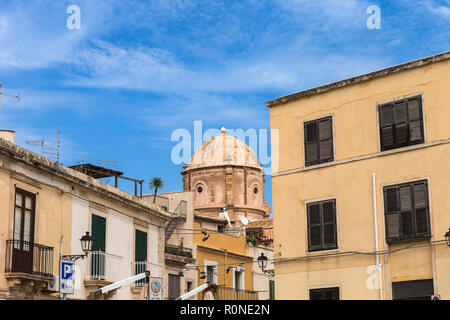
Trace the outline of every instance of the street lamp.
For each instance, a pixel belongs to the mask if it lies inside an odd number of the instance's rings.
[[[257,259],[259,268],[264,272],[268,262],[268,258],[263,254],[265,253],[261,253],[261,254]]]
[[[450,247],[450,229],[449,227],[449,231],[444,235],[447,243],[448,247]]]
[[[86,256],[87,256],[90,251],[92,251],[93,244],[94,240],[92,236],[89,233],[87,230],[85,235],[81,237],[80,242],[81,240],[81,245],[82,249]]]
[[[86,231],[86,235],[82,236],[80,240],[82,249],[84,253],[83,255],[66,255],[62,256],[62,260],[77,261],[75,260],[81,259],[79,258],[84,259],[92,250],[94,240],[92,236],[89,233],[89,231]]]

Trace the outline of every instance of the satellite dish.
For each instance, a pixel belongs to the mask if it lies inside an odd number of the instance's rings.
[[[246,224],[247,226],[249,222],[248,219],[244,216],[243,215],[240,219],[240,220],[242,223],[242,224],[246,226]]]

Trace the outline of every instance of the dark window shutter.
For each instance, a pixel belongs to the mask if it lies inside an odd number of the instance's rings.
[[[336,233],[334,224],[327,224],[323,226],[324,230],[324,245],[325,247],[334,246],[335,242],[336,244],[335,237]]]
[[[408,238],[412,236],[413,234],[413,228],[412,213],[410,212],[402,212],[401,216],[402,222],[402,226],[401,230],[402,236]]]
[[[308,214],[309,218],[309,224],[312,225],[319,224],[321,223],[320,214],[320,205],[318,204],[312,204],[310,205],[309,206]]]
[[[308,233],[309,245],[308,247],[310,251],[328,249],[333,248],[337,248],[337,239],[336,216],[336,209],[335,200],[329,201],[330,200],[307,204],[308,228]]]
[[[380,107],[380,113],[381,127],[385,127],[393,125],[394,120],[393,117],[392,106],[390,105],[385,105]]]
[[[327,120],[319,121],[319,139],[322,140],[328,139],[332,138],[332,126],[331,119],[325,119]]]
[[[405,124],[400,124],[395,126],[395,139],[396,145],[404,145],[408,143],[408,126]]]
[[[421,121],[419,120],[415,121],[410,122],[409,126],[409,130],[410,140],[414,142],[423,140],[421,125]]]
[[[269,299],[271,300],[275,300],[275,284],[274,280],[269,280]]]
[[[324,202],[322,206],[323,208],[323,222],[326,223],[334,222],[335,218],[335,213],[334,202],[330,201],[328,202]]]
[[[319,160],[319,149],[318,151],[319,143],[317,142],[315,143],[307,144],[305,150],[306,160],[306,164],[313,164],[318,162]]]
[[[392,103],[379,106],[380,135],[381,147],[381,151],[411,145],[424,142],[422,116],[421,97],[415,97]]]
[[[389,188],[385,190],[386,198],[386,203],[387,211],[390,212],[396,211],[399,209],[398,204],[397,196],[397,192],[396,188]]]
[[[101,251],[105,252],[106,246],[106,218],[93,214],[92,217],[92,235],[94,239],[93,247],[93,251]]]
[[[339,300],[339,289],[340,288],[337,287],[333,288],[314,289],[310,289],[310,300]]]
[[[400,233],[400,217],[399,213],[395,213],[393,214],[388,214],[386,217],[387,230],[387,234],[388,238],[395,238],[399,237]]]
[[[313,248],[317,247],[318,245],[320,248],[321,244],[321,227],[319,226],[311,226],[310,229],[310,247]]]
[[[327,140],[325,141],[321,141],[320,144],[320,161],[322,162],[329,159],[332,159],[333,155],[333,141],[331,140]]]
[[[418,238],[430,237],[429,211],[428,206],[427,181],[420,181],[418,182],[407,183],[399,185],[386,187],[384,189],[386,228],[387,242],[403,240],[412,240]]]
[[[304,123],[304,136],[305,164],[306,166],[331,161],[333,160],[333,142],[332,121],[331,117],[319,119]]]
[[[135,261],[147,261],[147,233],[139,230],[136,230],[135,235]]]
[[[318,140],[317,127],[317,123],[315,122],[310,122],[312,123],[307,123],[305,127],[306,127],[305,133],[306,141],[307,142],[314,142]]]

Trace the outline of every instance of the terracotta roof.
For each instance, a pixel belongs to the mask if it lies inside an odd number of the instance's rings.
[[[263,228],[262,233],[263,231],[264,236],[264,240],[272,241],[274,240],[273,225],[273,219],[264,219],[262,220],[256,220],[249,223],[246,227],[248,229],[252,229]]]
[[[249,223],[246,227],[247,228],[272,228],[273,226],[273,219],[264,219],[262,220],[257,220],[250,222]]]

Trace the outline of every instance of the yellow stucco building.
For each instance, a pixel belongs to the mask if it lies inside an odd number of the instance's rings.
[[[93,246],[87,257],[77,259],[74,268],[73,292],[67,294],[66,299],[114,299],[118,300],[139,299],[144,285],[143,281],[136,282],[131,285],[120,287],[103,294],[97,289],[149,270],[152,277],[165,278],[165,256],[164,247],[165,225],[171,220],[172,215],[158,206],[135,194],[134,196],[99,180],[93,174],[102,168],[86,164],[76,166],[79,170],[67,167],[34,153],[15,144],[14,130],[0,130],[0,299],[63,299],[59,286],[59,259],[72,259],[83,254],[80,239],[88,231],[93,237]],[[80,172],[82,167],[92,175]],[[104,168],[108,173],[113,171]]]
[[[450,249],[443,240],[450,225],[450,170],[449,166],[450,150],[450,51],[437,55],[275,99],[266,103],[270,110],[271,129],[279,129],[279,143],[272,141],[272,156],[279,154],[272,161],[272,185],[274,218],[276,299],[430,299],[432,295],[440,295],[441,299],[450,299]]]

